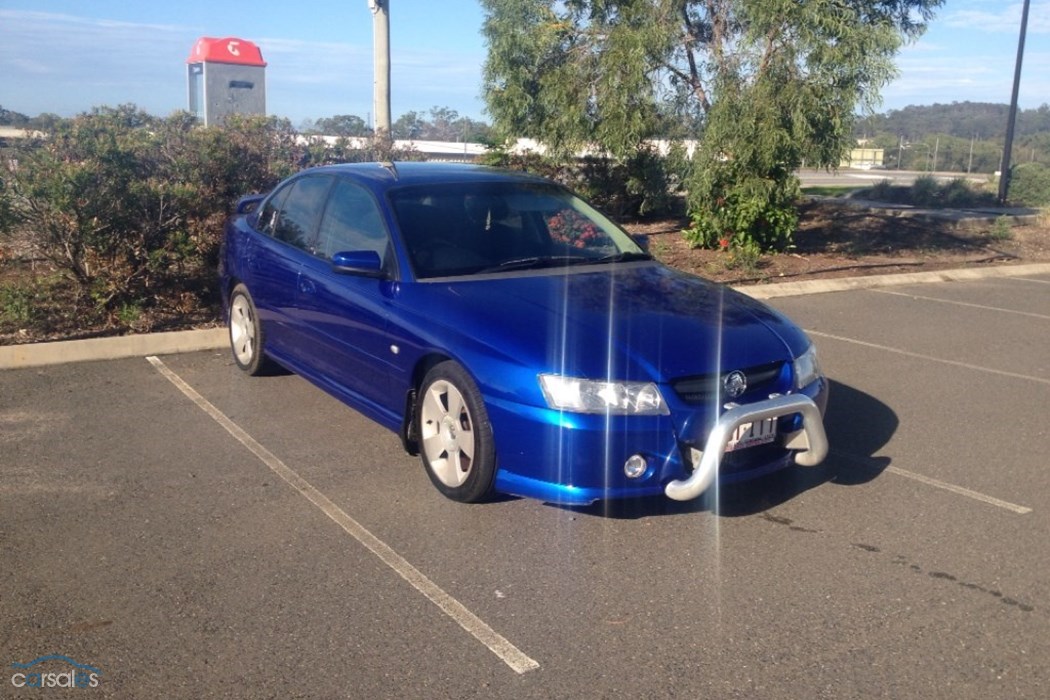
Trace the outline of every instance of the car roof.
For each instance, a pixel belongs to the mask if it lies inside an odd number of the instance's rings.
[[[320,174],[325,173],[348,175],[356,179],[367,181],[376,189],[386,189],[397,186],[402,186],[472,182],[550,182],[542,178],[522,172],[487,166],[462,163],[434,162],[408,162],[382,163],[372,162],[329,165],[312,168],[305,172]]]

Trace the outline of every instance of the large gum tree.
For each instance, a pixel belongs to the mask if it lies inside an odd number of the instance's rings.
[[[595,145],[616,158],[626,159],[650,138],[698,139],[688,179],[694,240],[709,246],[728,239],[774,248],[789,246],[797,220],[798,181],[794,173],[803,164],[834,168],[849,150],[855,114],[878,104],[880,89],[896,75],[893,60],[901,45],[921,35],[940,0],[483,0],[488,55],[485,67],[485,100],[499,135],[536,138],[561,155]]]

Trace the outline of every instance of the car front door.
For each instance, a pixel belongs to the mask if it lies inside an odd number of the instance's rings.
[[[363,411],[385,423],[403,410],[404,397],[391,396],[390,383],[391,363],[396,361],[396,349],[392,348],[387,329],[390,301],[394,290],[396,270],[390,245],[390,238],[377,203],[369,191],[346,178],[337,178],[319,226],[315,256],[303,265],[300,275],[298,304],[309,318],[308,329],[311,342],[316,344],[315,356],[322,365],[325,378],[337,384],[333,388],[358,404]],[[375,275],[341,272],[333,269],[332,258],[338,252],[375,252],[380,262],[380,271]]]

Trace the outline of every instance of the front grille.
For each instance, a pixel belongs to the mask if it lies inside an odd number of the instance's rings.
[[[727,474],[749,471],[753,469],[773,463],[784,458],[789,453],[779,444],[775,442],[768,444],[734,451],[725,454],[720,464],[720,473]]]
[[[678,379],[672,382],[672,387],[681,400],[690,405],[705,405],[717,402],[720,406],[723,402],[720,396],[723,375],[712,374],[710,375],[700,375]],[[777,380],[784,368],[785,362],[778,361],[748,368],[741,370],[747,378],[747,389],[743,396],[760,392],[769,393],[774,390]]]
[[[778,441],[767,444],[725,453],[720,461],[719,473],[725,476],[744,473],[769,466],[785,460],[791,454]],[[698,461],[694,464],[689,444],[683,444],[682,449],[683,460],[690,473],[699,466]]]

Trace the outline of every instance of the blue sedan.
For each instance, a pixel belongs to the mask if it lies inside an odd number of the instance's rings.
[[[239,368],[254,376],[277,362],[399,435],[407,452],[419,455],[430,480],[446,497],[465,502],[482,501],[496,492],[570,504],[662,494],[677,500],[694,499],[715,483],[754,477],[794,464],[815,465],[827,454],[823,420],[828,386],[809,338],[781,314],[725,287],[654,262],[637,241],[570,191],[543,178],[484,167],[428,163],[331,165],[302,171],[267,194],[243,197],[226,227],[220,272],[233,356]]]

